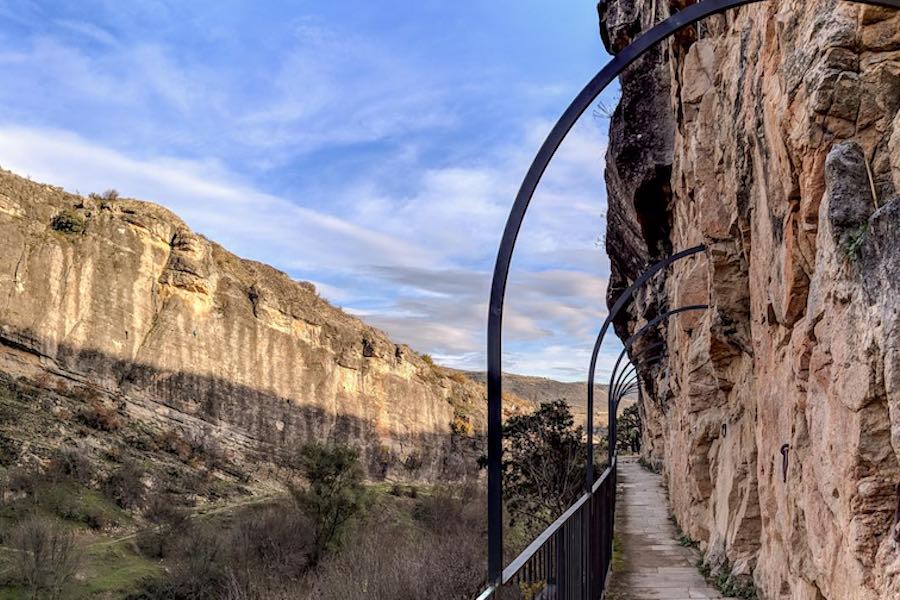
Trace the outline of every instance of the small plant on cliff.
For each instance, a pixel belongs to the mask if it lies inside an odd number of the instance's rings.
[[[51,227],[56,231],[72,234],[79,234],[85,232],[85,221],[84,217],[73,210],[69,209],[65,209],[53,217],[51,223]]]
[[[299,466],[308,483],[306,488],[291,488],[292,496],[299,509],[313,521],[314,537],[309,559],[311,564],[317,564],[326,553],[339,547],[347,525],[356,517],[363,513],[369,502],[369,495],[363,483],[364,473],[359,461],[359,454],[355,449],[335,444],[308,443],[300,449]]]
[[[583,489],[585,470],[584,432],[582,427],[576,427],[568,405],[562,400],[542,404],[534,413],[511,417],[504,426],[504,446],[503,479],[508,508],[514,521],[521,521],[529,528],[548,525],[576,500]],[[482,467],[486,465],[486,458],[482,457],[479,461]]]
[[[93,193],[89,194],[89,197],[99,203],[101,209],[109,209],[112,203],[119,199],[119,194],[117,190],[113,189],[109,189],[101,194]]]
[[[474,433],[474,426],[470,417],[462,410],[457,407],[454,411],[453,419],[450,424],[451,432],[456,435],[462,437],[471,437]]]
[[[83,424],[93,429],[109,432],[119,429],[120,425],[120,421],[115,409],[107,406],[98,398],[94,398],[89,400],[88,406],[82,408],[76,415],[76,419]]]
[[[867,236],[869,227],[868,223],[865,223],[847,234],[846,250],[848,257],[852,260],[859,260],[862,252],[862,248]]]
[[[726,597],[747,600],[755,600],[759,598],[758,591],[753,582],[751,577],[744,575],[735,575],[731,573],[731,566],[727,560],[718,567],[702,560],[697,563],[697,567],[701,574],[719,591]]]

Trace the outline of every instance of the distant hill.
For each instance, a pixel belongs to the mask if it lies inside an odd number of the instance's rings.
[[[503,390],[536,404],[561,399],[568,403],[577,422],[583,423],[586,415],[587,382],[562,382],[546,378],[505,373],[503,380]],[[595,422],[597,426],[606,426],[608,422],[607,409],[607,385],[595,385]],[[486,380],[486,373],[468,371],[463,373],[473,381],[484,384]]]

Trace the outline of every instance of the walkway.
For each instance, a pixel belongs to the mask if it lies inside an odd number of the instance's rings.
[[[660,477],[644,469],[632,458],[620,458],[618,475],[620,487],[615,527],[620,556],[616,558],[607,599],[612,600],[670,600],[723,599],[722,595],[706,583],[694,565],[700,557],[697,551],[680,545],[676,540],[676,530],[670,519],[667,501]]]

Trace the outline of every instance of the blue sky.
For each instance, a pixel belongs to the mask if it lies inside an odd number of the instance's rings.
[[[392,2],[353,0],[270,2],[96,1],[68,2],[13,0],[0,5],[0,167],[81,193],[117,188],[121,194],[168,205],[198,231],[240,255],[270,263],[298,278],[314,282],[324,297],[449,366],[482,370],[486,307],[490,273],[506,214],[531,157],[567,103],[607,59],[599,39],[594,0],[476,0]],[[508,370],[570,380],[584,378],[592,339],[604,317],[608,261],[601,244],[606,207],[603,174],[607,122],[588,114],[570,136],[545,178],[522,232],[510,282],[505,333]],[[610,344],[605,361],[618,350]]]

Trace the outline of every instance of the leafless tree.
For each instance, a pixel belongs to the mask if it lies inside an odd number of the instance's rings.
[[[60,599],[67,585],[74,578],[80,562],[76,541],[72,532],[44,519],[35,518],[24,522],[15,529],[12,536],[13,547],[16,551],[16,566],[18,577],[29,592],[32,600],[44,599],[55,600]]]

